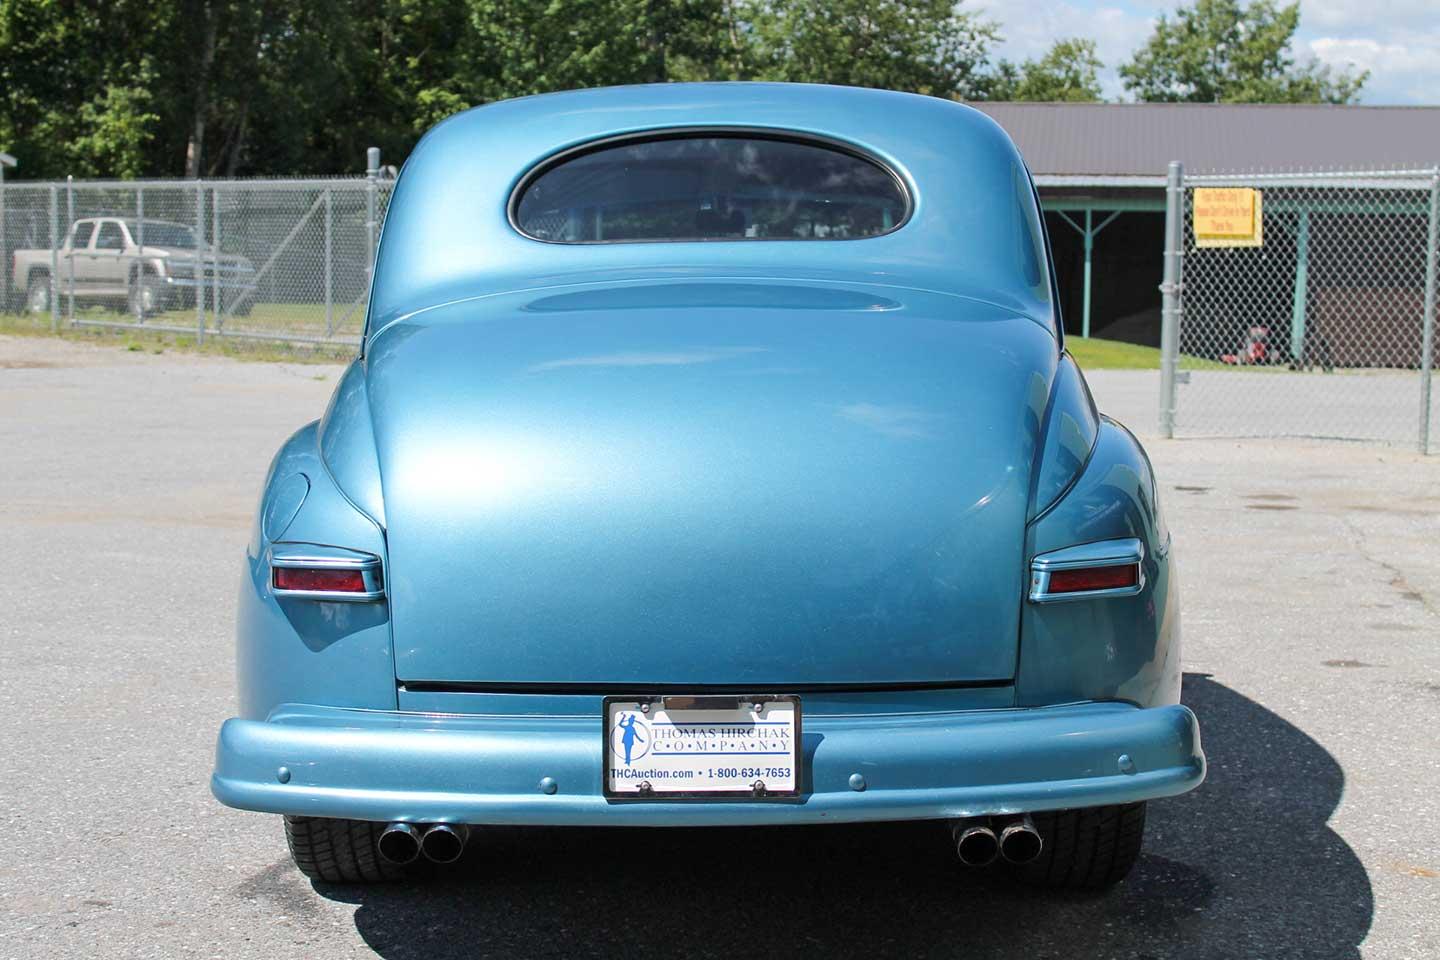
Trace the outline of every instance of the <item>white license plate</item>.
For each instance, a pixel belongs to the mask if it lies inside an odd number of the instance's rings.
[[[795,696],[766,695],[749,697],[719,696],[673,696],[649,698],[606,698],[605,703],[605,791],[608,796],[635,799],[700,797],[780,797],[797,795],[800,778],[800,703]]]

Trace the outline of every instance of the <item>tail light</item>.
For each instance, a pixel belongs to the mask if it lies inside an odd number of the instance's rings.
[[[1142,590],[1145,582],[1143,569],[1144,545],[1139,539],[1130,538],[1097,542],[1069,547],[1036,556],[1032,561],[1029,600],[1036,603],[1134,595]]]
[[[339,601],[374,601],[384,598],[381,560],[376,556],[341,549],[298,544],[276,544],[272,549],[270,561],[272,593],[277,596]]]

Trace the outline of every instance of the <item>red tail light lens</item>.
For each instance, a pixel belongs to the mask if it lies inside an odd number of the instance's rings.
[[[1057,570],[1051,573],[1048,584],[1048,594],[1058,594],[1135,587],[1139,581],[1139,564],[1126,564],[1066,570]]]
[[[366,593],[367,589],[362,571],[356,570],[296,568],[275,567],[273,571],[273,585],[276,590],[351,593]]]

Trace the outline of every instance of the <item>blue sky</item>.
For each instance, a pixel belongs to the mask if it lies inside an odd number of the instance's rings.
[[[1440,104],[1440,0],[1301,0],[1301,22],[1294,46],[1298,59],[1312,58],[1339,67],[1348,64],[1371,71],[1361,101],[1372,104]],[[1176,3],[1129,2],[1125,0],[969,0],[964,7],[982,11],[1000,23],[1005,39],[998,54],[1017,61],[1041,55],[1056,38],[1079,35],[1094,38],[1106,67],[1103,77],[1107,97],[1122,97],[1124,92],[1114,68],[1148,37],[1155,17],[1176,7]]]

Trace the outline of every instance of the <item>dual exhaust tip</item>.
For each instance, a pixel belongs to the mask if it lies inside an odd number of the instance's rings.
[[[963,864],[974,867],[985,866],[1002,857],[1008,862],[1022,864],[1033,862],[1043,850],[1043,839],[1028,815],[1006,818],[980,818],[956,821],[953,832],[957,855]]]
[[[382,859],[394,865],[407,865],[413,863],[423,855],[427,860],[439,864],[448,864],[460,860],[469,837],[469,828],[462,824],[437,824],[429,826],[397,822],[387,826],[378,839],[377,850]]]
[[[1006,818],[980,818],[956,821],[953,828],[953,836],[958,857],[963,864],[974,867],[989,865],[1002,857],[1010,863],[1027,864],[1038,858],[1043,849],[1043,839],[1028,815]],[[437,824],[428,826],[397,822],[387,826],[377,841],[378,854],[393,865],[409,865],[422,857],[436,864],[455,863],[462,856],[469,838],[469,828],[462,824]]]

